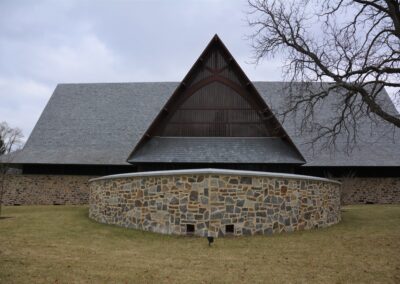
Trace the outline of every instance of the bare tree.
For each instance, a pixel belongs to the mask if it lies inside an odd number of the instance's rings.
[[[5,181],[7,174],[9,170],[10,163],[11,163],[15,155],[15,151],[19,150],[22,145],[22,137],[23,139],[22,131],[18,128],[13,128],[9,126],[6,122],[1,122],[0,125],[0,216],[1,216],[4,191],[5,191]]]
[[[290,97],[282,116],[301,111],[303,119],[301,123],[302,129],[311,129],[317,134],[313,141],[326,137],[328,142],[334,144],[338,134],[347,136],[348,142],[355,142],[357,138],[358,121],[367,118],[371,121],[386,121],[393,131],[400,126],[400,117],[382,94],[384,88],[392,88],[400,103],[400,13],[399,0],[248,0],[250,8],[248,21],[253,30],[251,37],[256,62],[267,57],[282,56],[285,60],[283,71],[285,79],[289,82],[288,86]],[[335,102],[336,115],[329,118],[329,124],[314,121],[314,115],[323,101]]]

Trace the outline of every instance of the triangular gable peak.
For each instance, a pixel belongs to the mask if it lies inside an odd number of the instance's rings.
[[[260,137],[281,138],[289,143],[301,157],[301,155],[265,102],[218,36],[215,35],[190,70],[134,149],[130,157],[149,139],[153,137]]]

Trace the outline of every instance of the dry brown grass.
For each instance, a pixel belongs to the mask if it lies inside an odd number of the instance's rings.
[[[390,205],[384,206],[345,206],[343,213],[343,221],[339,224],[327,229],[279,235],[270,237],[264,236],[218,239],[210,249],[206,240],[201,238],[168,236],[98,224],[87,218],[88,207],[76,206],[51,206],[5,207],[4,216],[13,217],[0,220],[0,283],[165,283],[188,282],[213,283],[252,282],[277,283],[400,283],[400,205]]]

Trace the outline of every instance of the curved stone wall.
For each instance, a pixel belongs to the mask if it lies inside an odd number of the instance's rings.
[[[99,222],[166,234],[211,236],[268,234],[326,227],[337,223],[341,220],[340,203],[341,183],[325,179],[305,176],[271,173],[210,169],[188,170],[137,173],[109,176],[90,180],[89,217]]]

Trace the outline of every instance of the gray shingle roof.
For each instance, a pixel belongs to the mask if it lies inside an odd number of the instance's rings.
[[[127,164],[126,160],[135,145],[176,87],[178,83],[101,83],[99,84],[62,84],[58,85],[30,136],[21,154],[15,161],[21,163],[77,164],[108,164],[112,165]]]
[[[313,145],[308,144],[316,133],[299,132],[299,126],[302,119],[301,113],[297,113],[297,117],[290,117],[283,121],[283,126],[307,162],[304,166],[400,166],[400,129],[396,128],[388,123],[382,121],[374,122],[366,117],[364,117],[358,121],[357,144],[349,151],[347,144],[347,135],[338,135],[336,143],[336,149],[328,148],[324,147],[324,140],[321,140]],[[279,113],[283,109],[288,96],[287,91],[283,82],[256,82],[255,85],[260,94],[271,107],[274,113]],[[329,125],[332,123],[331,119],[336,116],[338,111],[335,106],[334,96],[330,96],[318,107],[313,119],[323,125]],[[381,94],[382,106],[383,104],[388,112],[398,113],[385,90]],[[313,87],[318,88],[317,84]]]
[[[265,138],[225,137],[153,137],[137,151],[133,155],[129,162],[143,163],[148,162],[157,162],[194,163],[249,163],[302,164],[305,162],[299,154],[295,151],[291,145],[280,138]]]
[[[176,81],[162,83],[111,83],[89,84],[62,84],[58,85],[36,125],[23,150],[15,159],[13,163],[74,164],[93,164],[124,165],[128,156],[178,85]],[[313,149],[307,144],[312,136],[308,133],[300,133],[296,125],[298,118],[293,120],[285,120],[283,126],[307,161],[306,166],[400,166],[400,131],[392,128],[383,122],[376,126],[368,121],[362,121],[358,142],[355,149],[349,154],[340,147],[346,140],[339,138],[339,149],[333,152],[329,149],[319,149],[318,145]],[[255,87],[273,110],[278,111],[287,96],[284,89],[284,83],[278,82],[254,82]],[[329,121],[329,117],[336,111],[326,104],[317,115],[316,119],[322,121]]]

